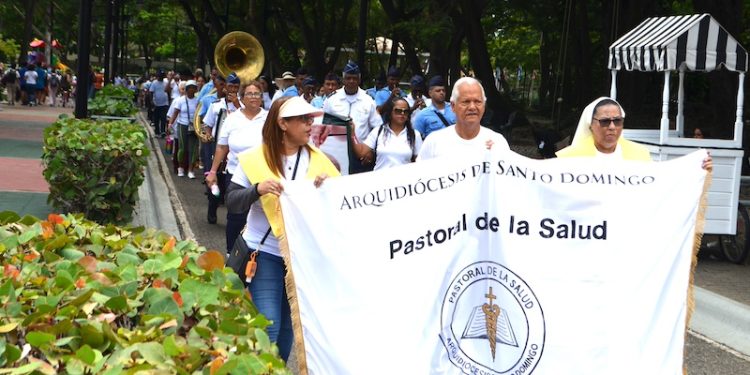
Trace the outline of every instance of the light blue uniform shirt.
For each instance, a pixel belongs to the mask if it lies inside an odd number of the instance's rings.
[[[291,86],[283,91],[282,97],[285,96],[291,96],[291,97],[295,96],[299,96],[299,93],[297,87],[294,85]]]
[[[419,112],[413,122],[414,129],[419,131],[425,138],[432,132],[446,127],[445,123],[440,118],[436,112],[437,110],[432,104]],[[450,125],[456,124],[456,117],[451,107],[450,102],[445,102],[445,107],[442,114]]]
[[[197,96],[199,100],[203,98],[203,96],[207,95],[214,87],[213,80],[209,80],[201,89]]]
[[[313,107],[322,109],[323,107],[324,102],[326,98],[325,96],[315,96],[310,103]]]
[[[213,94],[209,94],[205,95],[201,98],[199,100],[201,104],[201,110],[200,108],[199,116],[204,117],[207,112],[211,104],[217,100],[217,95],[218,94],[214,93]]]
[[[375,102],[378,107],[382,105],[390,98],[391,94],[391,90],[386,86],[380,90],[379,89],[375,95]],[[398,95],[402,98],[405,98],[407,94],[403,91],[405,90],[400,90],[400,95]]]

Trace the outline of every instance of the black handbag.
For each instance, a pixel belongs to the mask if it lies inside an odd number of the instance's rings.
[[[245,241],[241,236],[236,240],[232,250],[227,259],[225,265],[233,270],[241,279],[248,283],[250,282],[255,273],[256,266],[255,259],[260,248],[264,243],[271,231],[270,226],[260,243],[258,249],[253,250],[248,247]]]

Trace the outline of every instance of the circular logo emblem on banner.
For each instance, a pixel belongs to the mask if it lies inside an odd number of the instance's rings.
[[[545,324],[543,311],[538,300],[529,286],[523,279],[501,264],[490,261],[480,261],[472,264],[461,270],[451,283],[443,301],[441,315],[441,326],[443,330],[440,335],[451,362],[466,374],[531,374],[542,356],[545,337]]]

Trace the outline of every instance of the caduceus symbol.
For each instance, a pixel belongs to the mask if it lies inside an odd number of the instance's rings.
[[[496,347],[496,342],[497,320],[501,310],[499,306],[492,301],[497,298],[492,292],[492,287],[489,288],[489,293],[484,296],[488,298],[488,303],[483,304],[482,309],[485,315],[487,337],[489,341],[493,360],[495,359]]]

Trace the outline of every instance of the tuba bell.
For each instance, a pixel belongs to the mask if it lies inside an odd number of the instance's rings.
[[[234,71],[240,79],[242,84],[246,84],[259,76],[263,68],[265,59],[263,49],[259,41],[253,36],[245,32],[238,31],[234,31],[224,35],[218,42],[215,48],[214,59],[216,67],[225,78]],[[204,132],[200,116],[196,116],[194,120],[194,127],[197,135],[201,142],[207,143],[213,141],[212,134]],[[195,113],[199,114],[203,103],[199,103]]]

